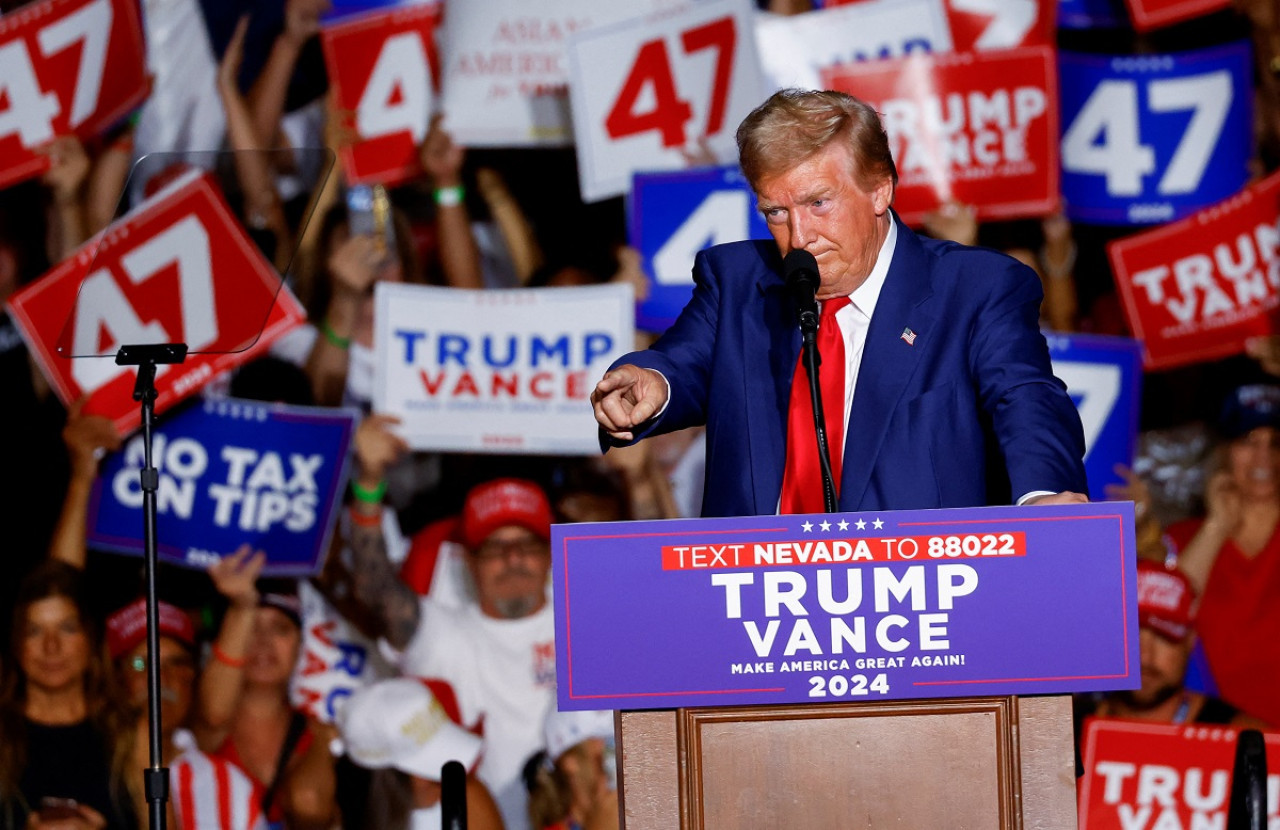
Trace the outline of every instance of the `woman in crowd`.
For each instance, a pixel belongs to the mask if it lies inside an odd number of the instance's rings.
[[[70,564],[55,560],[42,564],[23,581],[13,612],[12,637],[0,697],[0,790],[4,796],[3,827],[33,830],[58,821],[58,827],[94,830],[137,827],[137,819],[131,807],[127,778],[134,734],[126,713],[116,706],[93,617],[88,607],[82,574]]]
[[[1220,468],[1210,477],[1206,489],[1206,516],[1173,525],[1167,533],[1178,554],[1178,563],[1200,595],[1198,631],[1220,697],[1244,711],[1272,724],[1280,721],[1280,608],[1275,598],[1280,596],[1280,513],[1280,386],[1261,384],[1238,387],[1228,398],[1218,427],[1225,441],[1219,453]]]

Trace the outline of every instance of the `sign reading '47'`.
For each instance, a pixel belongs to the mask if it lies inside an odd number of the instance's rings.
[[[1060,52],[1061,111],[1064,128],[1061,147],[1063,195],[1068,214],[1075,220],[1103,224],[1154,224],[1179,219],[1235,193],[1247,182],[1252,136],[1251,58],[1248,44],[1240,43],[1212,49],[1173,54],[1109,57]]]
[[[88,394],[83,412],[109,417],[123,435],[139,425],[141,412],[132,398],[134,371],[111,360],[120,345],[184,342],[192,352],[181,365],[159,367],[156,378],[157,414],[198,390],[220,372],[244,363],[305,318],[305,312],[243,230],[210,177],[194,170],[155,194],[59,265],[10,299],[10,309],[27,343],[56,392],[66,405]]]
[[[439,69],[433,34],[439,19],[439,3],[393,9],[322,29],[322,43],[327,67],[340,109],[354,114],[352,125],[358,140],[340,150],[348,183],[399,183],[419,173],[418,148],[425,136],[433,109]]]
[[[43,0],[0,18],[0,189],[47,170],[49,161],[35,149],[56,137],[73,133],[83,136],[95,135],[128,113],[144,99],[149,87],[137,0]]]
[[[761,83],[755,53],[751,4],[738,0],[710,0],[669,15],[638,19],[573,37],[570,48],[571,81],[570,91],[583,199],[593,201],[625,193],[635,171],[679,169],[690,165],[690,156],[712,157],[723,164],[735,160],[734,132],[741,119],[759,102]]]

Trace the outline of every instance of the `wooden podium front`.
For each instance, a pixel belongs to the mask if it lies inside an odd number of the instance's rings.
[[[681,830],[899,828],[910,830],[994,830],[998,828],[1076,828],[1075,772],[1070,697],[1064,696],[1015,696],[854,703],[695,708],[620,712],[617,717],[621,812],[626,830]]]

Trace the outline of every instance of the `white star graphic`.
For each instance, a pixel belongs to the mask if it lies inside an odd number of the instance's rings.
[[[864,520],[860,519],[856,522],[855,527],[859,530],[865,530],[866,524]]]
[[[807,521],[802,524],[802,528],[805,532],[809,532],[813,529],[813,524]]]
[[[842,531],[846,531],[849,527],[849,523],[845,520],[841,520],[838,524],[838,528]]]
[[[831,523],[827,521],[823,521],[819,526],[823,531],[829,531],[831,527]]]
[[[873,527],[876,529],[881,529],[883,526],[883,521],[877,518],[873,523]]]

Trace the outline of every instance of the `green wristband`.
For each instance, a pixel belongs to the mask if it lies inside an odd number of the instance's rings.
[[[350,487],[353,495],[356,500],[364,503],[376,505],[381,503],[388,487],[387,481],[385,479],[379,483],[377,487],[370,489],[363,487],[354,478],[350,482]]]
[[[327,342],[340,349],[349,349],[351,342],[351,337],[343,337],[337,334],[327,320],[322,321],[319,330]]]

